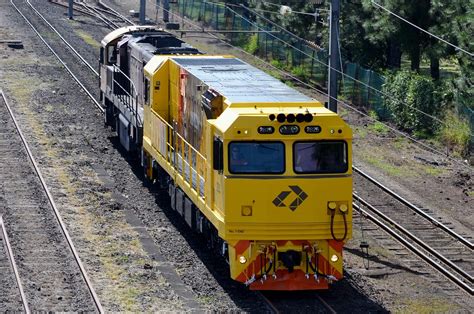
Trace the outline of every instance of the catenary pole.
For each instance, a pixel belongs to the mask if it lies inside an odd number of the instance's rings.
[[[169,22],[169,8],[170,10],[169,0],[163,0],[163,21],[165,22]]]
[[[331,0],[330,29],[330,47],[328,84],[329,104],[329,109],[332,111],[337,113],[337,71],[341,71],[340,67],[339,58],[338,36],[340,4],[339,0]]]
[[[69,0],[68,3],[68,17],[69,19],[73,19],[73,0]]]
[[[140,17],[140,24],[143,25],[147,22],[145,21],[146,15],[146,0],[140,0],[140,9],[139,13]]]

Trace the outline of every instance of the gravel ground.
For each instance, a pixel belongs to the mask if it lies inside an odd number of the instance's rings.
[[[195,238],[181,221],[168,207],[168,197],[161,191],[157,191],[143,185],[136,161],[127,159],[118,148],[115,136],[103,128],[102,119],[82,92],[50,57],[42,58],[50,55],[23,24],[13,23],[16,15],[6,3],[4,19],[11,28],[5,28],[16,37],[24,40],[25,48],[21,57],[10,55],[3,60],[1,81],[14,99],[14,109],[32,142],[56,201],[60,207],[104,307],[109,311],[132,310],[160,310],[164,311],[197,309],[201,307],[216,310],[256,310],[267,308],[256,294],[246,290],[229,279],[225,262],[217,259],[201,247],[202,243]],[[69,32],[62,34],[75,45],[84,45],[74,33]],[[50,11],[50,5],[42,5],[39,9],[47,16],[54,16],[55,8]],[[96,26],[90,26],[89,30],[97,32]],[[31,81],[40,81],[42,85],[34,85]],[[13,24],[20,31],[14,33]],[[147,246],[143,243],[148,241],[153,243]],[[32,73],[30,63],[35,65]]]
[[[0,277],[0,303],[2,306],[2,308],[11,311],[20,312],[23,308],[21,298],[12,267],[9,259],[5,240],[1,228],[0,229],[0,273],[2,274]],[[2,213],[6,210],[2,207],[0,207],[0,213]],[[0,147],[3,146],[2,140],[0,140]],[[3,138],[3,134],[1,134],[0,138]]]
[[[2,160],[0,167],[0,176],[2,180],[0,184],[1,197],[0,202],[0,213],[3,217],[28,303],[32,311],[76,311],[83,310],[94,313],[95,306],[84,282],[78,266],[71,252],[37,176],[27,156],[23,145],[5,106],[2,99],[0,103],[0,139],[2,143],[0,152]],[[16,305],[12,307],[4,307],[6,311],[15,310]]]
[[[266,309],[258,296],[229,280],[226,264],[202,248],[202,243],[191,234],[185,224],[169,208],[169,201],[165,193],[143,185],[136,161],[129,160],[120,150],[114,135],[102,128],[100,116],[96,113],[87,98],[51,58],[49,53],[35,39],[25,47],[26,56],[11,55],[1,61],[0,82],[6,85],[16,101],[16,111],[23,117],[22,123],[31,127],[27,133],[39,143],[34,147],[43,158],[42,162],[56,197],[61,204],[73,237],[106,309],[111,310],[183,310],[191,308],[183,305],[183,300],[193,301],[187,293],[176,294],[173,290],[178,282],[184,283],[204,308],[214,310],[238,310],[257,311]],[[393,276],[374,279],[362,270],[358,247],[358,234],[348,246],[351,250],[346,255],[347,279],[335,285],[331,291],[322,294],[340,306],[341,312],[348,309],[346,300],[351,299],[351,310],[360,312],[388,309],[410,309],[420,298],[413,303],[409,296],[429,283],[425,282],[412,286],[409,277],[394,281]],[[64,35],[94,64],[99,41],[108,30],[88,18],[78,16],[74,22],[64,18],[64,9],[36,0],[37,6],[65,31]],[[345,116],[356,128],[355,148],[367,139],[376,139],[374,145],[380,145],[378,134],[372,135],[368,121],[346,112]],[[28,28],[18,25],[18,17],[12,13],[7,1],[2,0],[7,16],[1,18],[17,29],[7,27],[3,31],[19,37],[30,32]],[[198,39],[188,39],[191,44],[210,52],[239,54],[213,41]],[[123,12],[136,8],[136,1],[105,1]],[[143,228],[150,235],[155,248],[147,248],[140,240]],[[165,279],[171,277],[169,268],[175,269],[179,277],[172,281]],[[144,227],[134,227],[134,216],[138,216]],[[375,253],[384,264],[391,256]],[[365,138],[358,137],[359,127],[368,133]],[[149,16],[154,16],[151,1],[148,1]],[[371,250],[382,249],[375,241]],[[372,166],[375,170],[383,173],[383,169]],[[405,279],[408,285],[399,285]],[[96,84],[92,76],[89,82]],[[386,285],[394,286],[387,290]]]
[[[454,162],[442,155],[426,151],[419,144],[415,144],[365,117],[341,106],[340,114],[354,129],[354,163],[372,175],[383,183],[424,208],[429,208],[434,215],[444,222],[451,224],[456,231],[468,237],[473,238],[474,214],[459,209],[473,207],[473,169],[459,160]],[[346,246],[346,275],[349,285],[387,309],[394,310],[432,309],[441,310],[450,308],[465,311],[472,308],[472,299],[428,266],[409,253],[396,255],[386,247],[400,246],[384,235],[366,232],[362,234],[358,231],[360,222],[356,219],[354,237]],[[218,53],[232,54],[271,73],[275,73],[275,69],[251,56],[242,53],[219,41],[207,38],[209,35],[203,34],[192,38],[186,37],[185,40],[200,49],[209,53]],[[363,266],[363,255],[358,244],[367,239],[370,243],[371,268],[367,271]],[[372,190],[365,181],[355,176],[355,190],[371,194]],[[321,95],[301,85],[296,85],[299,90],[317,99],[326,100]],[[333,288],[330,292],[339,292],[350,291],[340,286]],[[370,303],[358,307],[350,306],[351,309],[361,309]],[[174,22],[180,22],[181,18],[175,18]],[[149,16],[155,16],[154,12],[149,12]],[[192,28],[189,24],[181,28]],[[435,193],[425,193],[431,190]],[[371,197],[378,197],[375,193]],[[343,304],[347,305],[347,299]]]

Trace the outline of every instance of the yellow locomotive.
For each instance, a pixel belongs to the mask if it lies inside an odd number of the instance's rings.
[[[179,213],[193,231],[202,234],[210,247],[228,260],[231,277],[255,290],[296,290],[327,289],[330,282],[342,278],[343,270],[342,247],[352,234],[352,174],[351,129],[338,115],[328,110],[320,103],[287,86],[276,79],[232,56],[205,55],[167,32],[150,26],[129,26],[114,31],[103,39],[100,56],[101,96],[105,109],[104,122],[116,130],[124,148],[131,153],[139,153],[146,177],[168,188],[171,199],[171,207]]]

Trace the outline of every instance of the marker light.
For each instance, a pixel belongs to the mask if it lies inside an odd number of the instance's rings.
[[[275,114],[270,114],[269,116],[269,120],[272,121],[274,121],[276,117]]]
[[[286,117],[286,119],[288,123],[292,123],[295,122],[296,119],[294,114],[288,114]]]
[[[305,115],[301,113],[300,113],[296,115],[296,121],[299,123],[301,123],[305,121]]]
[[[346,204],[341,204],[339,208],[341,212],[345,213],[346,211],[347,213],[348,208]]]
[[[332,210],[336,209],[337,205],[336,202],[329,202],[328,204],[328,208]]]
[[[305,116],[305,122],[310,123],[308,122],[312,122],[313,118],[312,114],[308,113],[306,113]]]
[[[246,258],[242,255],[239,257],[239,261],[241,264],[245,264],[247,262]]]
[[[331,257],[331,262],[335,263],[336,262],[339,260],[339,257],[335,254],[334,253]]]
[[[277,121],[281,123],[285,122],[286,118],[284,114],[281,113],[277,115]]]

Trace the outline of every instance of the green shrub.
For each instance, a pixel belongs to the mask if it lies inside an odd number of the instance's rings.
[[[272,59],[270,62],[270,64],[279,69],[284,69],[285,67],[285,66],[281,61],[276,59]]]
[[[244,48],[248,53],[255,55],[253,54],[257,54],[258,50],[258,34],[257,34],[250,36],[248,40],[246,46],[245,44]]]
[[[439,130],[438,135],[441,141],[451,150],[457,154],[465,157],[468,153],[471,136],[470,126],[467,120],[458,116],[452,111],[447,111],[444,118],[444,123]]]
[[[308,79],[310,76],[310,74],[308,70],[302,65],[294,67],[293,67],[291,71],[292,74],[297,77],[304,80]]]
[[[405,130],[415,132],[419,134],[433,134],[437,126],[436,120],[429,116],[439,116],[440,101],[434,96],[435,90],[434,84],[430,78],[419,75],[413,72],[405,71],[398,71],[400,72],[388,75],[383,86],[384,93],[388,95],[383,97],[384,105],[389,111],[393,121],[395,122],[397,126]]]

